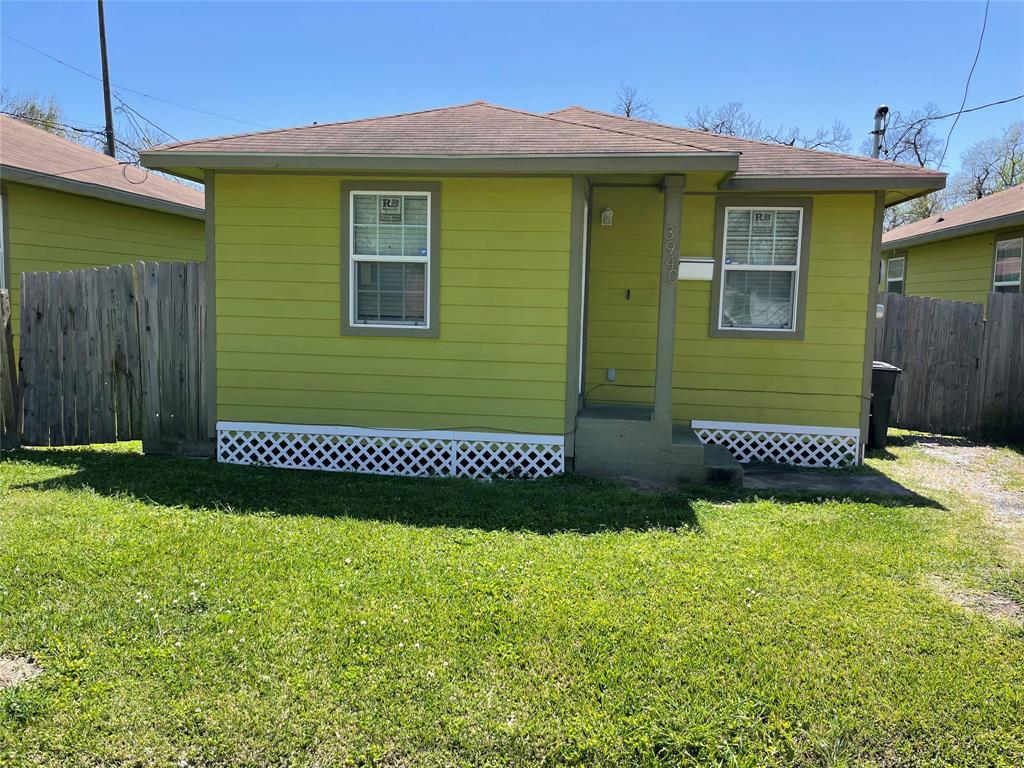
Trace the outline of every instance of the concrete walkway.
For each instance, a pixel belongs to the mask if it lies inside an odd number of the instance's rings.
[[[784,465],[751,463],[744,465],[744,489],[827,494],[832,496],[848,494],[865,494],[907,497],[916,496],[914,492],[882,474],[874,473],[855,474],[847,472],[814,469]]]

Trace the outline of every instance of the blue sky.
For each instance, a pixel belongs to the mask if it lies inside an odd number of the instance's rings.
[[[481,99],[542,112],[573,104],[611,110],[619,83],[633,84],[652,104],[662,121],[679,123],[695,107],[737,100],[767,125],[796,125],[808,130],[838,118],[853,129],[857,150],[879,102],[908,111],[932,100],[945,112],[958,108],[981,26],[984,3],[690,3],[438,4],[107,2],[106,12],[111,79],[116,84],[213,112],[273,127],[392,113]],[[89,72],[99,74],[95,3],[2,2],[2,32]],[[103,114],[99,83],[2,37],[0,81],[11,90],[55,95],[75,124],[99,125]],[[1024,3],[994,1],[967,106],[1024,93]],[[246,131],[253,127],[121,91],[131,106],[178,138]],[[1024,115],[1024,100],[962,117],[951,142],[947,170],[955,170],[962,149]]]

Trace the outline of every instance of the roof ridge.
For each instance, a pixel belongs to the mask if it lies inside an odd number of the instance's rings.
[[[311,129],[377,121],[387,119],[409,116],[486,104],[482,99],[475,101],[441,107],[437,107],[419,110],[412,110],[388,115],[358,118],[321,123],[315,123],[284,127],[259,131],[249,131],[231,134],[226,134],[210,137],[202,137],[179,142],[158,145],[150,148],[150,151],[159,151],[184,147],[193,144],[220,141],[230,139],[276,134],[290,131]]]
[[[231,139],[277,134],[291,131],[351,125],[458,109],[474,106],[480,106],[492,109],[573,126],[583,126],[593,130],[667,144],[672,146],[683,147],[704,152],[712,152],[709,149],[681,141],[645,135],[641,133],[624,129],[592,125],[543,113],[538,113],[491,103],[484,100],[476,100],[471,102],[422,110],[416,110],[381,116],[287,127],[262,131],[250,131],[211,137],[206,137],[152,147],[151,151],[158,151],[183,148],[198,143],[216,142]]]
[[[884,163],[888,165],[930,174],[939,175],[943,173],[920,166],[841,152],[836,152],[756,140],[667,124],[654,121],[641,120],[616,114],[574,105],[558,111],[566,111],[574,109],[598,115],[639,123],[643,123],[681,132],[713,136],[744,143],[770,147],[781,147],[827,157],[839,157],[871,163]]]
[[[489,107],[501,110],[554,121],[566,124],[580,125],[597,130],[666,143],[676,146],[682,146],[706,152],[713,151],[705,148],[679,141],[650,136],[622,129],[614,129],[603,126],[595,126],[565,118],[557,117],[550,113],[536,113],[528,111],[485,102],[478,102]]]

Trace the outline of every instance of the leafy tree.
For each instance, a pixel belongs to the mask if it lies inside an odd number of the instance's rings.
[[[7,115],[53,134],[66,138],[72,138],[66,128],[66,123],[59,105],[55,98],[51,95],[44,99],[37,93],[22,94],[13,92],[10,88],[4,87],[0,92],[0,110]]]
[[[1024,183],[1024,120],[1017,120],[1005,128],[1001,134],[975,143],[961,155],[961,168],[948,185],[947,204],[951,206],[963,204],[1019,184]]]

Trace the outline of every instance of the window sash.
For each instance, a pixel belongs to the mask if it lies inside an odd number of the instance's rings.
[[[995,249],[993,275],[993,289],[997,292],[1004,292],[997,289],[1021,287],[1024,270],[1024,237],[1013,237],[997,241]],[[1012,259],[1021,259],[1020,270],[1016,279],[1008,280],[998,280],[998,274],[1000,261],[1008,261]],[[1002,254],[1003,258],[1000,258],[1000,246],[1010,246],[1007,253]],[[1012,249],[1018,252],[1012,254]]]
[[[407,329],[430,329],[432,295],[431,286],[432,227],[433,195],[430,191],[416,190],[368,190],[356,189],[349,192],[348,221],[349,243],[349,325],[356,327]],[[425,230],[426,255],[385,254],[381,255],[356,253],[356,197],[361,195],[379,197],[413,197],[426,198],[426,224],[422,225]],[[424,264],[423,321],[387,322],[360,320],[358,308],[359,278],[357,266],[361,263],[401,263]],[[403,225],[373,225],[378,226],[409,226],[420,227],[421,225]]]
[[[906,265],[906,258],[902,256],[898,257],[893,257],[887,260],[886,269],[886,286],[887,292],[897,293],[902,295],[905,289]],[[901,265],[901,270],[899,276],[893,276],[892,271],[892,266],[895,262]],[[899,284],[899,291],[890,290],[891,286],[897,283]]]
[[[722,276],[719,288],[717,328],[722,331],[751,331],[769,333],[796,333],[797,325],[800,284],[800,267],[804,255],[802,251],[803,241],[804,207],[770,206],[725,206],[724,213],[721,260]],[[784,212],[798,212],[798,221],[796,239],[796,256],[793,264],[747,264],[726,263],[730,236],[729,227],[729,214],[733,211],[748,211],[752,213],[759,211]],[[727,282],[726,272],[769,272],[792,273],[792,300],[790,306],[790,317],[787,327],[746,326],[728,325],[723,322],[726,308],[725,294]],[[751,239],[750,229],[753,225],[753,214],[747,234],[739,236],[739,239]],[[773,223],[773,243],[777,219]]]

